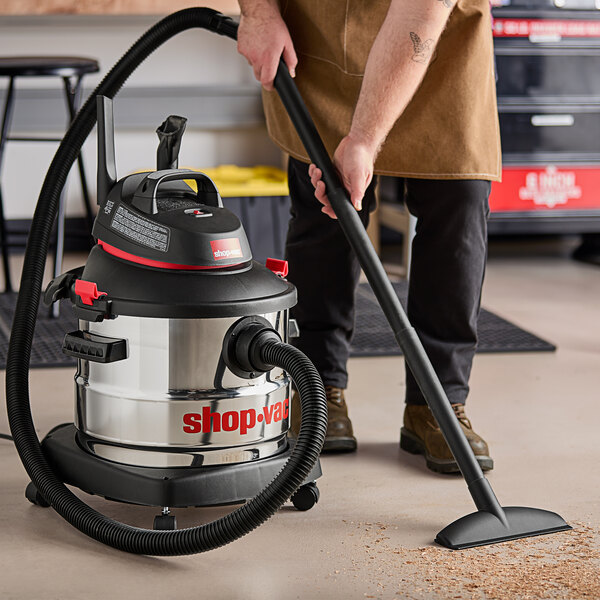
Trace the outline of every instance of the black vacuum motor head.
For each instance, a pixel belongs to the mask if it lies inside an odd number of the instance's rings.
[[[263,314],[292,307],[297,299],[295,289],[283,279],[253,260],[247,237],[237,216],[224,208],[217,188],[208,176],[200,172],[177,168],[177,157],[186,121],[183,117],[170,116],[157,130],[160,141],[157,154],[159,170],[132,174],[117,181],[114,153],[114,133],[112,103],[108,98],[98,96],[98,202],[100,206],[93,230],[96,246],[92,249],[84,270],[77,278],[83,280],[72,295],[81,318],[92,320],[122,315],[171,318],[225,317]]]

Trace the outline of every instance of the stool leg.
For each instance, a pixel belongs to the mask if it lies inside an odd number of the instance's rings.
[[[81,96],[82,82],[82,75],[76,78],[75,83],[68,77],[63,78],[65,89],[65,93],[70,120],[73,121],[79,108]],[[92,229],[95,216],[91,204],[82,154],[80,152],[77,157],[78,167],[84,204],[84,208],[86,213],[86,222],[90,235]]]
[[[12,288],[8,252],[8,245],[6,223],[4,215],[3,198],[0,187],[0,246],[2,254],[2,261],[5,280],[5,292],[13,292]],[[14,96],[14,78],[10,77],[9,83],[6,95],[2,122],[2,126],[0,132],[0,172],[2,165],[4,150],[8,135],[12,114]]]

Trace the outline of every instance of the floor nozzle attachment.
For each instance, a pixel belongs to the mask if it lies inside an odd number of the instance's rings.
[[[501,509],[506,521],[505,525],[495,514],[482,510],[469,514],[453,522],[438,533],[435,542],[445,547],[456,550],[497,543],[528,537],[549,534],[572,529],[558,514],[546,510],[524,507],[512,506]]]
[[[439,532],[435,540],[439,544],[451,549],[462,549],[503,542],[516,539],[553,533],[572,529],[558,514],[540,509],[525,507],[501,507],[486,477],[483,475],[468,483],[468,488],[478,510],[455,521]]]

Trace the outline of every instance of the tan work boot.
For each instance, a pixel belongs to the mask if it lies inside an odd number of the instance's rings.
[[[460,471],[435,419],[428,406],[424,405],[406,405],[404,415],[404,426],[401,430],[400,447],[413,454],[424,454],[428,468],[438,473],[454,473]],[[470,421],[466,416],[463,404],[452,404],[453,409],[481,468],[485,471],[493,469],[493,460],[489,455],[488,445],[478,434],[474,432]]]
[[[357,446],[357,441],[353,434],[352,424],[348,416],[348,412],[343,389],[331,386],[325,386],[327,400],[328,416],[328,425],[322,453],[333,453],[352,452],[356,450]],[[292,398],[291,420],[290,433],[291,437],[297,439],[300,429],[301,419],[300,402],[297,391],[294,391]]]

